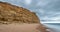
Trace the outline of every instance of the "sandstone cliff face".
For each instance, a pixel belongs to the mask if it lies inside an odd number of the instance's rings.
[[[37,29],[43,32],[47,31],[46,30],[43,26],[43,25],[40,24],[40,20],[38,18],[35,13],[31,12],[28,10],[22,7],[20,7],[13,5],[10,4],[5,2],[0,2],[0,24],[4,24],[15,23],[39,23],[40,25],[39,24]],[[5,25],[2,26],[4,26],[6,27],[10,25],[5,26]],[[24,26],[27,27],[28,27],[28,25]],[[6,30],[1,30],[4,31],[8,31]],[[36,26],[31,25],[34,27]],[[17,28],[19,28],[18,25]],[[15,26],[10,26],[13,27]],[[0,27],[1,29],[1,25]],[[9,28],[8,30],[10,30]],[[20,25],[19,24],[19,26],[20,26]],[[30,26],[30,25],[29,24],[29,26]],[[20,30],[19,29],[19,31],[20,31]]]
[[[0,23],[4,23],[2,24],[7,23],[5,24],[10,23],[14,23],[12,22],[17,23],[39,23],[39,20],[35,13],[31,12],[28,10],[24,8],[13,5],[10,4],[5,2],[0,2]]]

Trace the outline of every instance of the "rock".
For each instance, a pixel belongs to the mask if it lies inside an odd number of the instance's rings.
[[[9,23],[40,23],[40,21],[34,12],[29,11],[28,9],[22,7],[18,7],[19,6],[11,5],[10,3],[7,3],[7,2],[0,2],[0,24],[1,22],[4,23],[5,21],[7,23],[9,22]],[[3,22],[2,21],[3,21]]]
[[[0,2],[0,24],[11,24],[12,22],[14,25],[15,23],[26,23],[26,24],[30,24],[30,23],[37,23],[41,25],[38,25],[38,28],[37,29],[43,32],[46,32],[46,29],[43,27],[43,25],[40,23],[40,21],[37,16],[34,12],[29,11],[28,9],[22,7],[18,7],[19,6],[11,5],[10,3],[7,3],[7,2]],[[4,27],[5,25],[3,25]],[[4,31],[3,29],[2,31]],[[8,27],[8,25],[7,26]],[[33,25],[33,24],[32,25]],[[12,27],[12,26],[11,26]],[[32,27],[32,26],[31,27]],[[34,26],[33,26],[34,27]],[[1,28],[1,27],[0,28]],[[7,29],[7,28],[6,28]],[[6,30],[5,30],[6,31]],[[24,30],[23,31],[24,31]]]

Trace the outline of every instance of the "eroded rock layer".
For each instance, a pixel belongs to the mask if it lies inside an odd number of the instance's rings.
[[[17,23],[40,23],[39,19],[38,18],[35,13],[31,12],[28,10],[22,7],[17,7],[19,6],[12,5],[6,2],[0,2],[0,23],[14,23],[12,22]]]

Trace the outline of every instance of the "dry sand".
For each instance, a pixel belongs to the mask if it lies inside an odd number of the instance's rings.
[[[41,26],[38,24],[10,24],[6,25],[2,24],[1,26],[0,24],[0,32],[43,32],[39,30],[38,31],[38,26]]]

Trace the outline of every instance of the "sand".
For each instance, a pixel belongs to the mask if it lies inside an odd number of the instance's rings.
[[[41,25],[37,24],[12,24],[4,25],[6,24],[1,24],[0,27],[0,32],[43,32],[39,30],[39,26]],[[44,31],[44,30],[43,29],[43,31]]]

